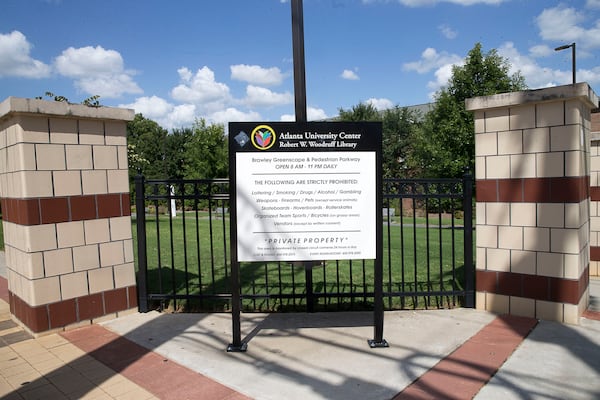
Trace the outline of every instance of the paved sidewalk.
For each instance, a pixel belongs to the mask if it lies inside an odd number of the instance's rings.
[[[369,312],[297,314],[242,314],[242,335],[248,342],[247,353],[227,353],[225,349],[231,340],[231,316],[227,314],[133,314],[103,323],[33,339],[10,319],[6,297],[6,280],[0,277],[0,399],[162,399],[268,400],[273,399],[468,399],[589,399],[600,399],[600,313],[594,308],[600,297],[600,280],[591,280],[592,308],[578,327],[518,317],[501,317],[470,309],[386,312],[384,337],[390,344],[390,348],[370,349],[366,343],[373,335],[373,315]]]
[[[54,334],[35,339],[26,333],[10,319],[8,304],[0,299],[0,396],[1,400],[24,399],[87,399],[91,400],[112,399],[127,399],[146,400],[158,398],[140,386],[135,384],[92,357],[59,335]]]

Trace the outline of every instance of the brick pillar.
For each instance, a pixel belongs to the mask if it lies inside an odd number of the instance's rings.
[[[592,110],[591,119],[591,137],[590,160],[590,246],[590,276],[600,277],[600,183],[600,109]]]
[[[0,104],[0,198],[2,205],[10,307],[11,313],[35,334],[116,316],[120,313],[137,307],[128,179],[126,136],[126,122],[133,119],[133,111],[104,107],[96,108],[57,102],[9,97]]]
[[[588,305],[590,216],[589,187],[590,110],[598,106],[598,98],[586,83],[476,98],[466,100],[467,109],[474,112],[476,155],[476,308],[497,312],[576,324]]]

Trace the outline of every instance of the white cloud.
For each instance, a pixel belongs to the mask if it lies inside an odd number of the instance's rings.
[[[510,64],[509,74],[520,72],[524,77],[528,86],[535,88],[547,86],[553,79],[553,73],[550,69],[541,67],[535,60],[535,59],[527,55],[521,54],[512,42],[504,42],[498,49],[498,55],[508,60]]]
[[[596,9],[600,9],[600,0],[587,0],[586,3],[586,7],[589,8]]]
[[[141,113],[147,118],[153,120],[164,128],[169,130],[175,128],[191,125],[195,120],[196,109],[194,105],[190,104],[184,104],[176,106],[161,98],[156,96],[142,97],[136,99],[134,103],[119,105],[121,107],[133,109],[137,113]]]
[[[446,64],[437,69],[434,74],[436,80],[427,82],[427,88],[431,91],[427,94],[429,98],[432,99],[437,91],[448,84],[449,79],[452,77],[452,69],[454,65],[461,65],[465,63],[461,59],[461,62],[452,64]]]
[[[402,67],[408,71],[415,71],[420,74],[428,73],[432,70],[437,69],[449,64],[456,64],[462,62],[463,60],[459,55],[449,54],[446,52],[439,53],[433,48],[427,48],[422,52],[420,61],[405,63]]]
[[[384,98],[371,98],[367,100],[366,101],[367,104],[370,104],[378,110],[380,111],[392,108],[394,105],[392,101],[388,99]]]
[[[248,85],[246,89],[246,98],[244,99],[244,103],[251,107],[269,107],[283,105],[292,103],[294,99],[293,95],[289,92],[277,93],[265,88],[252,85]]]
[[[230,100],[230,95],[229,88],[226,84],[215,81],[215,76],[213,71],[206,66],[197,70],[195,76],[187,67],[183,67],[177,70],[181,83],[171,90],[171,95],[175,100],[186,103],[202,104],[217,103],[222,103]]]
[[[529,49],[529,53],[530,53],[532,57],[537,58],[547,57],[553,54],[554,54],[554,49],[546,45],[535,45],[537,46],[533,46]]]
[[[439,53],[433,48],[426,48],[423,52],[419,61],[407,63],[403,65],[404,70],[410,71],[414,71],[420,74],[424,74],[434,70],[435,80],[427,82],[427,87],[430,91],[428,95],[432,98],[436,91],[447,84],[448,80],[452,75],[452,67],[455,65],[460,65],[464,63],[464,59],[458,55],[450,54],[445,52]]]
[[[456,31],[446,24],[441,24],[443,25],[438,26],[438,28],[443,35],[448,39],[455,39],[458,35]]]
[[[353,71],[352,70],[344,69],[340,76],[344,79],[349,80],[358,80],[360,79],[358,75]]]
[[[140,113],[149,119],[162,118],[172,110],[173,106],[165,100],[156,96],[149,97],[141,97],[136,99],[134,103],[126,104],[118,106],[122,107],[134,109],[136,113]]]
[[[195,105],[191,104],[184,104],[175,106],[167,116],[165,126],[168,126],[170,128],[179,128],[189,126],[195,121],[196,117],[196,109]]]
[[[33,59],[30,55],[32,46],[21,32],[16,31],[6,34],[0,34],[0,78],[8,76],[31,78],[43,78],[50,76],[51,67],[38,60]]]
[[[497,5],[511,0],[396,0],[401,4],[410,7],[415,7],[433,6],[439,3],[449,3],[464,6],[468,6],[481,4],[488,5]],[[389,0],[362,0],[362,4],[366,4],[378,2],[382,2],[386,3],[391,1]]]
[[[311,121],[315,121],[324,120],[328,118],[326,112],[322,109],[314,107],[308,106],[307,109],[307,120]],[[280,118],[281,121],[288,122],[295,122],[295,114],[283,114]]]
[[[239,64],[230,66],[231,74],[231,79],[243,81],[253,84],[264,85],[268,86],[279,85],[283,82],[285,75],[276,67],[266,68],[256,65]]]
[[[578,12],[573,8],[565,8],[563,5],[556,7],[543,10],[536,20],[542,39],[549,40],[572,41],[581,37],[584,30],[576,25],[583,21],[584,17],[582,13]]]
[[[589,28],[585,28],[581,25],[586,21],[586,13],[583,11],[579,11],[574,8],[569,8],[563,5],[543,10],[541,14],[536,19],[537,24],[541,38],[545,40],[557,42],[560,44],[567,44],[571,42],[576,42],[578,47],[589,48],[600,47],[600,21],[595,21],[595,25]],[[597,1],[593,4],[600,3],[600,1]]]
[[[58,73],[66,77],[74,79],[77,88],[89,94],[111,98],[120,96],[124,94],[133,94],[142,93],[141,89],[133,80],[134,72],[125,70],[123,60],[119,52],[112,50],[106,50],[100,46],[93,47],[88,46],[80,48],[71,47],[63,51],[54,61],[54,65]]]
[[[530,50],[530,55],[521,54],[514,46],[513,42],[506,42],[499,47],[498,54],[508,60],[511,65],[509,73],[512,74],[517,71],[520,71],[529,87],[533,89],[558,85],[568,84],[572,82],[572,72],[570,69],[566,70],[560,70],[543,67],[537,63],[535,57],[540,53],[539,49]],[[581,82],[585,81],[591,84],[596,84],[600,82],[600,67],[596,67],[589,70],[581,69],[577,70],[577,80]]]
[[[211,122],[218,123],[222,123],[226,125],[230,122],[258,121],[262,119],[260,114],[254,111],[246,112],[237,109],[232,107],[230,107],[223,110],[215,112],[208,116],[207,119]]]
[[[308,106],[310,107],[307,107],[307,119],[311,121],[318,120],[322,120],[328,118],[328,117],[324,110],[323,110],[319,108],[312,107]]]

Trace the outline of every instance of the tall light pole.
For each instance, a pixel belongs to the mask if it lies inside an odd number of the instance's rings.
[[[576,43],[574,42],[570,44],[557,47],[553,50],[558,51],[565,50],[569,48],[572,48],[572,84],[574,85],[576,82]]]
[[[304,38],[303,7],[302,0],[291,0],[292,14],[292,28],[293,50],[294,82],[295,104],[295,110],[296,122],[307,122],[306,92],[305,69]]]

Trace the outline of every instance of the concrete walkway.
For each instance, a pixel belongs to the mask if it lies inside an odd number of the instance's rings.
[[[385,312],[384,338],[390,343],[390,348],[370,349],[366,343],[373,335],[373,313],[242,314],[242,335],[248,342],[247,353],[227,353],[225,349],[231,340],[231,316],[227,314],[134,314],[100,324],[34,339],[10,320],[5,294],[0,303],[0,399],[238,399],[467,399],[600,399],[600,314],[592,310],[578,327],[518,317],[498,317],[489,313],[469,309]],[[600,280],[591,280],[592,295],[600,295]],[[0,277],[0,300],[6,291],[6,280]]]

